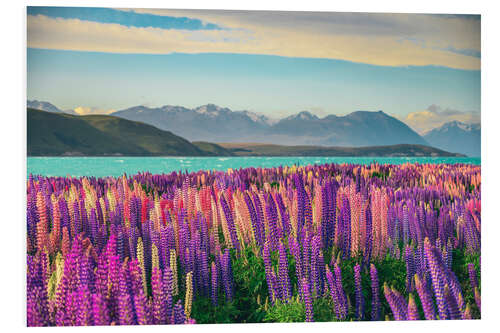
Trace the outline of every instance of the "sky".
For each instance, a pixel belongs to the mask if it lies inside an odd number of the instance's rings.
[[[73,109],[82,114],[107,113],[137,105],[156,107],[164,105],[179,105],[191,108],[210,103],[237,110],[250,110],[278,119],[307,109],[321,117],[331,114],[343,115],[358,110],[381,110],[402,120],[421,133],[449,121],[480,122],[481,71],[480,15],[381,14],[358,13],[194,10],[86,8],[76,7],[27,7],[27,96],[29,100],[47,101],[62,109]]]

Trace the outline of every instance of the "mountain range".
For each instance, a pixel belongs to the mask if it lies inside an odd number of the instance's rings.
[[[472,156],[477,157],[481,156],[481,128],[480,124],[467,124],[457,121],[452,121],[429,131],[423,136],[427,142],[428,142],[433,146],[447,151],[460,152],[468,156]]]
[[[459,129],[446,130],[447,124],[422,136],[401,121],[381,111],[356,111],[344,116],[329,115],[321,118],[308,111],[304,111],[281,119],[272,119],[264,115],[248,111],[235,111],[212,104],[208,104],[191,109],[180,106],[167,105],[156,108],[144,106],[136,106],[110,113],[114,116],[134,121],[139,121],[173,133],[190,141],[197,141],[219,143],[271,143],[279,145],[303,145],[353,147],[406,144],[429,145],[449,151],[477,157],[480,150],[480,140],[467,138],[476,136],[480,138],[480,127],[468,132],[460,128],[469,125],[447,126]],[[73,110],[62,111],[49,102],[28,101],[28,106],[51,112],[60,112],[75,114]],[[459,141],[463,144],[452,144]]]
[[[232,143],[227,147],[209,142],[191,142],[168,131],[164,131],[150,125],[113,116],[103,115],[72,115],[61,112],[49,112],[28,108],[27,113],[27,148],[28,156],[114,156],[118,155],[131,156],[281,156],[285,155],[290,156],[460,156],[431,147],[419,145],[403,145],[368,147],[334,147],[312,146],[283,146],[264,144],[244,144],[240,147],[231,145],[239,145]]]
[[[265,116],[247,111],[234,111],[211,104],[207,104],[193,109],[175,106],[165,106],[158,108],[150,108],[143,106],[138,106],[112,113],[112,115],[130,120],[139,121],[154,125],[161,129],[171,131],[190,140],[215,142],[219,143],[228,142],[239,142],[272,143],[286,145],[304,145],[349,146],[354,147],[380,145],[405,144],[414,144],[429,145],[424,139],[405,124],[381,111],[375,112],[359,111],[343,116],[330,115],[322,119],[306,111],[278,120],[273,120]]]

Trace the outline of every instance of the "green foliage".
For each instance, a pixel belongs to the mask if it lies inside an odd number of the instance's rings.
[[[193,303],[193,317],[200,323],[225,323],[294,322],[303,322],[305,318],[305,308],[303,302],[298,298],[297,281],[295,270],[295,262],[293,256],[288,255],[289,266],[288,270],[291,283],[293,298],[287,302],[282,302],[278,300],[273,304],[269,303],[268,290],[263,259],[255,255],[253,248],[247,247],[243,253],[237,254],[231,250],[234,278],[234,296],[232,302],[225,302],[223,292],[220,293],[218,307],[213,307],[209,298],[197,297]],[[408,292],[406,288],[406,265],[404,260],[393,258],[388,255],[384,259],[372,261],[378,271],[379,285],[379,298],[381,306],[380,321],[387,317],[392,319],[393,315],[383,293],[383,287],[384,283],[394,287],[408,300]],[[478,254],[471,255],[462,250],[454,250],[453,255],[453,271],[456,275],[461,285],[466,303],[471,305],[473,318],[480,318],[480,314],[474,300],[474,294],[469,281],[467,263],[474,263],[480,284],[480,258]],[[346,260],[341,260],[342,283],[348,300],[349,310],[346,320],[359,320],[355,316],[355,300],[354,265],[362,262],[361,258],[353,258]],[[336,321],[333,301],[329,294],[313,299],[314,321]],[[369,265],[362,266],[361,274],[362,292],[364,300],[364,313],[363,320],[371,320],[371,311],[372,295]],[[271,262],[277,272],[278,252],[271,252]],[[415,291],[414,296],[420,314],[420,318],[424,318],[423,312],[418,295]],[[335,249],[329,249],[325,253],[325,262],[331,262],[326,259],[336,254]]]
[[[237,322],[262,322],[264,313],[259,310],[261,304],[266,297],[268,292],[265,274],[264,262],[262,258],[255,255],[250,247],[247,247],[244,253],[237,258],[234,252],[231,253],[233,258],[234,288],[234,305],[239,311]]]
[[[465,303],[471,304],[471,307],[473,318],[480,318],[480,312],[475,302],[474,297],[474,291],[471,286],[469,276],[467,265],[470,263],[474,264],[477,275],[479,290],[481,290],[480,255],[467,253],[465,250],[461,249],[462,250],[454,250],[453,253],[452,270],[455,274],[461,286],[464,299]]]
[[[210,298],[202,297],[196,297],[193,302],[192,317],[195,318],[198,324],[223,323],[232,323],[239,322],[238,319],[240,315],[240,311],[235,306],[234,302],[224,302],[223,297],[219,297],[219,303],[216,308],[212,304]]]
[[[278,300],[271,306],[267,305],[266,313],[264,318],[264,322],[305,322],[305,304],[297,297],[295,297],[287,302],[284,302]],[[319,322],[329,322],[337,320],[333,311],[334,307],[333,301],[329,298],[316,298],[313,302],[314,321]]]
[[[264,319],[265,322],[305,322],[305,307],[304,303],[297,300],[297,298],[295,298],[286,303],[278,300],[274,305],[268,307]]]

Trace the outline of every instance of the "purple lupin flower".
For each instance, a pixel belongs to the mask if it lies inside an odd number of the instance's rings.
[[[414,274],[415,276],[416,270],[414,260],[414,255],[411,247],[407,244],[405,247],[405,254],[406,268],[407,276],[406,283],[406,287],[408,291],[409,292],[413,291],[413,287],[414,287],[412,283],[413,279]]]
[[[351,214],[350,205],[347,196],[343,196],[342,206],[341,210],[342,222],[341,243],[343,256],[341,257],[345,260],[350,257],[351,241],[350,237],[351,233]]]
[[[175,324],[182,324],[185,322],[186,318],[184,311],[184,306],[183,308],[182,303],[180,299],[175,305],[174,308],[174,317],[172,322]]]
[[[309,285],[309,281],[305,278],[303,278],[301,283],[302,287],[302,293],[303,301],[305,305],[305,308],[306,322],[312,322],[314,321],[313,314],[313,306],[310,291]]]
[[[415,286],[421,302],[424,311],[425,319],[428,320],[435,320],[436,316],[434,304],[430,293],[427,288],[427,282],[422,282],[418,274],[415,274],[414,278]]]
[[[410,293],[409,296],[408,304],[408,308],[407,313],[408,311],[408,315],[407,319],[410,320],[419,320],[419,318],[417,306],[413,297],[413,294]]]
[[[448,314],[446,308],[446,302],[444,298],[444,289],[443,278],[441,274],[439,265],[438,260],[430,242],[430,241],[427,237],[424,241],[424,248],[426,259],[430,274],[435,296],[438,309],[439,319],[443,320],[448,318]]]
[[[244,192],[244,199],[246,204],[249,211],[249,213],[255,240],[258,246],[262,246],[263,244],[263,238],[262,234],[261,225],[258,220],[257,212],[256,211],[253,203],[248,192]]]
[[[476,271],[473,263],[468,263],[470,264],[467,264],[469,279],[471,288],[473,289],[477,287],[478,287],[478,281]]]
[[[303,276],[302,271],[303,273],[303,268],[300,251],[300,247],[298,242],[293,238],[289,239],[289,244],[290,252],[293,256],[295,261],[295,268],[297,280],[298,281],[300,282]]]
[[[267,240],[265,239],[264,224],[264,215],[261,202],[257,193],[253,193],[252,196],[254,204],[254,206],[256,214],[256,226],[258,226],[257,231],[258,229],[259,241],[261,247],[265,242]]]
[[[310,256],[308,259],[310,260],[309,267],[309,277],[311,290],[310,291],[313,297],[317,297],[319,293],[319,287],[318,254],[320,251],[320,239],[319,235],[314,235],[312,239],[310,251]]]
[[[326,266],[326,277],[331,296],[334,303],[334,307],[337,320],[341,320],[345,319],[343,316],[343,312],[341,308],[341,301],[338,294],[337,289],[336,280],[335,282],[335,277],[333,274],[330,270],[328,266]]]
[[[232,274],[231,259],[230,254],[228,249],[225,249],[224,253],[221,260],[222,276],[222,280],[226,296],[227,301],[232,301],[233,291],[233,279]]]
[[[389,286],[385,282],[384,287],[384,294],[389,305],[393,313],[395,320],[407,320],[407,310],[408,306],[402,296],[395,289],[387,287]]]
[[[342,318],[346,318],[348,311],[348,304],[347,299],[342,283],[341,269],[337,263],[335,263],[334,268],[337,292],[339,300],[341,305],[342,313]]]
[[[447,307],[447,311],[449,316],[449,319],[454,320],[463,318],[462,317],[462,316],[457,303],[454,296],[452,294],[448,285],[445,285],[444,290],[444,296]]]
[[[371,319],[372,321],[376,321],[380,319],[380,310],[379,289],[379,283],[377,270],[373,262],[370,266],[371,287],[372,293],[372,306]]]
[[[359,320],[363,320],[364,314],[364,300],[362,292],[361,279],[361,268],[359,264],[354,265],[354,274],[355,288],[356,310],[355,308],[356,318]]]
[[[287,300],[291,297],[290,282],[288,272],[288,263],[286,255],[286,251],[283,243],[279,243],[279,266],[278,271],[281,288],[280,288],[282,293],[281,298],[283,300]]]
[[[475,287],[474,290],[474,298],[477,306],[480,312],[481,312],[481,296],[478,287]]]
[[[264,248],[262,254],[265,269],[266,279],[269,295],[269,299],[271,303],[274,303],[275,299],[276,299],[277,295],[275,295],[275,287],[273,284],[272,273],[273,275],[273,268],[272,268],[270,252],[269,247],[269,242],[264,243]]]
[[[206,252],[204,251],[199,251],[200,255],[199,257],[200,271],[200,282],[202,286],[202,289],[203,295],[208,296],[209,292],[210,277],[209,273],[208,262],[208,257]]]
[[[215,262],[212,262],[211,267],[211,299],[213,306],[217,306],[218,300],[218,275],[217,268]]]
[[[281,236],[285,237],[290,233],[290,229],[291,229],[289,216],[283,201],[281,194],[277,193],[276,192],[275,200],[276,198],[277,205],[279,209],[280,214],[282,223],[282,231],[283,235]]]
[[[230,235],[231,241],[234,247],[239,251],[240,247],[236,229],[234,222],[233,216],[228,204],[223,194],[220,198],[220,203],[225,216]]]
[[[367,205],[367,207],[365,213],[366,236],[365,245],[365,253],[364,255],[365,263],[369,263],[371,258],[372,252],[372,242],[373,237],[372,230],[372,216],[371,212],[370,205]]]
[[[268,221],[270,241],[270,247],[271,251],[277,250],[278,246],[279,239],[278,222],[278,217],[275,203],[273,198],[271,194],[267,194],[265,202],[266,204],[266,213]]]

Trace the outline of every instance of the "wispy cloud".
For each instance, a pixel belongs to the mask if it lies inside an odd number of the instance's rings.
[[[427,109],[409,113],[404,117],[398,117],[415,130],[421,134],[424,134],[428,131],[444,124],[445,123],[456,120],[466,123],[480,123],[480,111],[462,111],[449,108],[444,109],[438,105],[432,104]]]
[[[36,14],[28,16],[28,47],[37,48],[124,53],[149,53],[153,54],[180,53],[237,53],[274,55],[292,57],[328,58],[386,66],[433,65],[464,69],[480,69],[480,60],[475,52],[480,52],[480,21],[460,16],[444,17],[440,15],[409,14],[328,13],[298,12],[183,10],[126,9],[114,11],[137,15],[150,15],[152,22],[177,18],[197,21],[204,27],[217,26],[223,30],[191,30],[179,28],[168,29],[154,25],[148,26],[128,24],[114,20],[93,21],[83,16],[78,17]]]
[[[113,23],[123,25],[128,27],[132,26],[145,28],[150,27],[154,28],[167,29],[200,30],[220,30],[222,28],[212,23],[202,21],[198,19],[193,19],[186,17],[173,17],[158,15],[147,13],[137,13],[133,11],[126,11],[109,8],[77,7],[47,7],[29,6],[26,13],[31,16],[42,15],[52,18],[73,19],[78,19],[84,21],[103,23]]]
[[[443,50],[447,51],[472,57],[481,58],[481,52],[477,50],[471,49],[457,49],[451,46],[448,47]]]

